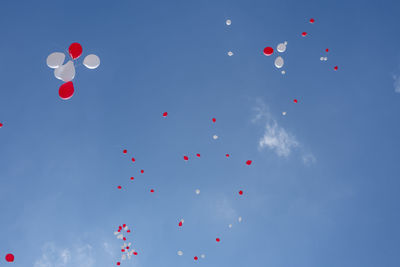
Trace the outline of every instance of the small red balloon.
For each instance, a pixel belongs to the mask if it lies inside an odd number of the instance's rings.
[[[194,260],[197,261],[198,259],[197,255],[196,257],[195,255]]]
[[[315,21],[312,17],[309,21],[310,23],[314,23]]]
[[[168,116],[168,112],[164,112],[163,115],[163,117],[167,117]]]
[[[135,255],[139,255],[138,254],[136,251],[132,253]]]
[[[2,125],[4,124],[0,123],[0,128],[4,126]]]
[[[69,47],[69,54],[71,58],[75,60],[76,59],[80,57],[82,53],[82,46],[78,43],[72,43]]]
[[[132,157],[131,161],[132,159],[132,162],[135,162],[136,161],[134,157]]]
[[[154,189],[151,189],[150,192],[153,193],[154,193]]]
[[[128,233],[130,233],[132,231],[128,229],[127,232]]]
[[[122,187],[120,186],[116,187],[119,189],[122,189]]]
[[[239,192],[239,195],[243,195],[243,191],[241,189]]]
[[[120,264],[120,262],[118,262],[115,264],[119,266]]]
[[[126,237],[123,237],[123,240],[126,241]]]
[[[212,120],[215,124],[216,121],[216,118],[212,118]]]
[[[226,157],[229,158],[230,156],[230,154],[226,154]]]
[[[251,160],[247,160],[246,163],[247,165],[251,165],[252,163],[252,161]]]
[[[126,224],[123,224],[122,227],[125,228],[126,226]]]
[[[134,177],[130,177],[131,180],[134,180]]]
[[[220,238],[216,238],[216,242],[220,242]]]
[[[273,54],[274,50],[272,47],[265,47],[263,51],[264,55],[269,56]]]
[[[14,260],[14,255],[12,254],[7,254],[5,257],[6,261],[9,262],[13,262]]]
[[[334,69],[336,72],[338,70],[338,66],[335,66]]]
[[[202,156],[198,153],[195,155],[198,157]]]
[[[144,170],[139,171],[143,174],[144,172]]]
[[[327,48],[324,50],[327,52],[329,52],[329,49]]]
[[[121,252],[125,252],[125,249],[121,249]]]
[[[74,87],[72,81],[70,81],[61,85],[59,89],[59,95],[61,99],[66,100],[70,99],[73,96],[74,92]]]
[[[126,149],[122,151],[124,152],[122,153],[127,154],[127,150]]]
[[[186,162],[189,158],[188,157],[188,156],[185,156],[183,157]]]
[[[181,220],[178,225],[179,225],[180,228],[183,224]]]
[[[128,246],[125,248],[129,250],[129,246]]]
[[[302,36],[305,37],[307,34],[307,32],[302,32]]]

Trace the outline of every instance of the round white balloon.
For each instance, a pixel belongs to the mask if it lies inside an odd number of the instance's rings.
[[[177,254],[178,256],[182,256],[183,255],[183,251],[178,251]]]
[[[60,67],[64,62],[65,58],[65,54],[63,53],[57,52],[53,52],[55,53],[51,53],[47,58],[46,62],[49,68],[55,68],[53,69]]]
[[[66,82],[73,80],[75,73],[74,63],[71,60],[66,63],[66,64],[59,67],[54,70],[54,74],[56,78]]]
[[[284,64],[284,61],[282,57],[278,56],[275,60],[275,61],[274,63],[277,68],[282,68]]]
[[[280,43],[279,45],[278,43],[277,50],[277,51],[283,53],[281,52],[285,52],[286,48],[286,45],[284,43]]]
[[[92,69],[96,69],[100,64],[100,59],[97,55],[93,54],[92,54],[85,56],[83,63],[87,68]]]
[[[230,23],[232,23],[230,19],[227,19],[226,21],[226,25],[228,25],[228,26],[232,24]]]
[[[198,196],[200,194],[200,190],[198,189],[196,189],[195,192]]]

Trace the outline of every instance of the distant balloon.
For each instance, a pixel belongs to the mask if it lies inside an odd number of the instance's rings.
[[[338,70],[338,66],[335,66],[334,69],[336,72]]]
[[[215,140],[219,139],[218,138],[218,135],[214,135],[213,138]]]
[[[70,99],[73,96],[74,92],[74,87],[72,81],[70,81],[61,85],[59,89],[59,95],[61,99],[66,100]]]
[[[100,59],[97,55],[93,54],[92,54],[85,56],[83,63],[87,68],[92,69],[96,69],[100,64]]]
[[[66,64],[59,67],[54,70],[54,74],[56,78],[61,80],[65,82],[68,82],[73,80],[75,75],[75,69],[74,64],[71,60],[66,63]]]
[[[204,259],[205,258],[205,254],[201,254],[201,258]]]
[[[14,255],[12,254],[7,254],[5,257],[6,261],[9,262],[14,262]]]
[[[286,44],[282,43],[280,43],[279,45],[278,43],[277,50],[277,51],[281,53],[285,52],[286,48]]]
[[[228,227],[231,228],[232,228],[232,224],[229,224]]]
[[[212,118],[212,122],[216,123],[214,122],[216,122],[216,118]]]
[[[329,52],[329,49],[327,48],[324,50],[327,52]]]
[[[197,261],[198,259],[198,257],[196,256],[194,256],[194,260]]]
[[[312,17],[309,21],[312,25],[315,21]]]
[[[228,19],[226,21],[226,25],[230,26],[232,22],[230,21],[232,20]]]
[[[220,242],[220,238],[216,238],[216,242]]]
[[[287,113],[288,112],[282,112],[282,114],[284,117]]]
[[[278,56],[275,60],[274,65],[275,63],[275,67],[280,68],[282,68],[284,64],[284,61],[282,57]]]
[[[47,58],[46,62],[49,68],[55,68],[53,69],[60,67],[64,62],[65,58],[65,54],[63,53],[57,52],[53,52],[55,53],[50,54]]]
[[[294,103],[298,103],[298,100],[296,99],[293,100]]]
[[[252,164],[252,160],[247,160],[246,163],[247,165],[251,165]]]
[[[3,126],[2,122],[1,124],[0,122],[0,128],[4,127]]]
[[[301,36],[302,35],[304,38],[307,34],[307,32],[302,32]]]
[[[230,50],[227,54],[229,55],[227,56],[233,56],[233,52],[231,51]]]
[[[238,218],[238,222],[242,222],[242,217],[240,215]]]
[[[268,56],[272,55],[274,51],[272,47],[265,47],[263,51],[264,55]]]
[[[285,70],[282,70],[281,73],[283,75],[286,73]]]
[[[163,117],[167,117],[168,116],[168,112],[164,112],[163,115]]]
[[[69,54],[71,58],[75,60],[76,59],[80,57],[82,53],[82,46],[78,43],[72,43],[69,47]]]
[[[200,194],[200,190],[198,189],[196,189],[195,192],[198,196]]]
[[[178,251],[177,254],[178,256],[182,256],[183,255],[183,251]]]

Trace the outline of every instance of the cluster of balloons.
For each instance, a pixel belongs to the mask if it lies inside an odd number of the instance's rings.
[[[74,61],[78,59],[82,54],[82,46],[78,43],[72,43],[69,47],[68,51],[70,56],[71,60],[64,64],[65,59],[66,57],[64,53],[58,52],[51,53],[47,58],[46,62],[48,67],[54,69],[54,75],[57,79],[61,80],[65,83],[59,87],[59,96],[65,100],[70,99],[73,95],[74,91],[74,87],[72,81],[75,76],[75,68]],[[100,59],[97,55],[91,54],[85,57],[83,61],[83,65],[89,69],[96,69],[100,64]]]
[[[121,247],[121,261],[123,261],[127,259],[131,259],[132,255],[138,255],[138,253],[130,246],[132,245],[131,242],[127,243],[125,242],[127,239],[124,233],[125,231],[128,235],[131,231],[127,225],[126,224],[122,224],[124,225],[118,227],[118,229],[114,234],[117,238],[123,240],[124,242],[122,246]],[[115,264],[119,266],[122,263],[119,261]]]
[[[275,67],[279,69],[281,69],[284,65],[284,59],[280,56],[279,56],[275,59],[274,63]],[[286,41],[283,43],[279,43],[277,46],[276,50],[280,53],[282,53],[286,51],[287,46],[287,42]],[[274,49],[272,47],[268,46],[266,47],[265,47],[263,51],[264,55],[269,56],[270,56],[274,53]],[[280,73],[285,74],[285,72],[283,69]]]

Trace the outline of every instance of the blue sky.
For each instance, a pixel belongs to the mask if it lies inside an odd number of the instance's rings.
[[[399,247],[399,151],[400,75],[399,3],[395,1],[175,1],[14,1],[0,3],[1,61],[0,120],[4,125],[0,130],[0,266],[67,267],[116,266],[121,242],[112,234],[120,224],[127,223],[133,230],[131,240],[139,255],[121,266],[272,266],[276,267],[347,266],[397,266]],[[65,52],[72,41],[82,43],[84,55],[95,53],[102,59],[97,70],[87,70],[78,59],[74,96],[66,102],[58,98],[58,88],[61,84],[46,65],[46,56],[55,51]],[[283,75],[273,67],[274,57],[266,57],[261,53],[265,46],[273,46],[288,41]],[[13,265],[4,262],[4,254],[12,252],[16,257]],[[327,62],[319,61],[326,47],[330,49]],[[206,258],[195,262],[192,257],[205,254]],[[185,219],[184,227],[178,230],[178,220]],[[233,20],[230,28],[224,24],[227,18]],[[249,158],[254,162],[250,167],[244,163]],[[307,22],[312,16],[317,21],[312,25]],[[183,162],[183,154],[190,157],[189,162]],[[305,39],[299,35],[304,31],[309,33]],[[241,188],[245,193],[241,198],[237,193]],[[160,115],[166,111],[170,114],[165,119]],[[235,52],[228,58],[227,51]],[[176,256],[179,249],[184,255]]]

